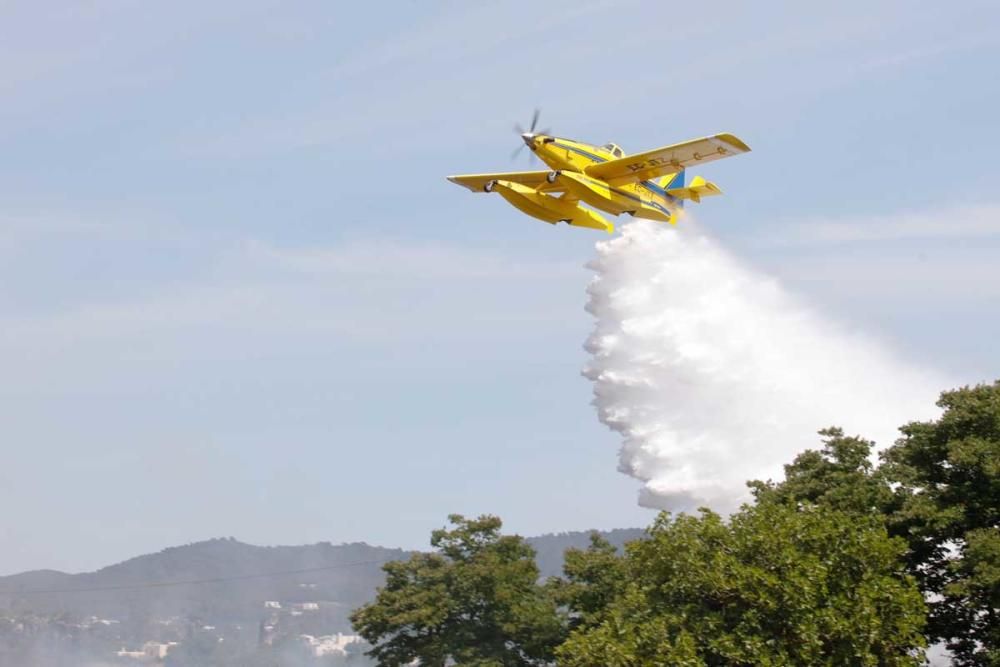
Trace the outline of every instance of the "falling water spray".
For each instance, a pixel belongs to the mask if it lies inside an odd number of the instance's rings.
[[[783,465],[804,449],[818,447],[817,430],[834,424],[875,441],[880,448],[892,443],[902,423],[934,416],[936,393],[945,386],[940,378],[900,361],[882,345],[814,313],[772,279],[741,263],[690,224],[678,229],[640,220],[624,226],[621,236],[596,244],[597,257],[588,265],[596,274],[589,286],[587,309],[597,322],[584,347],[592,356],[582,373],[594,383],[594,401],[600,420],[623,437],[618,468],[642,482],[640,505],[684,511],[702,504],[727,512],[747,498],[746,479],[780,479]]]

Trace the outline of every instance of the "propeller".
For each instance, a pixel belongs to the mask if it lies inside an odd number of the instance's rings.
[[[511,155],[511,160],[516,159],[521,152],[528,144],[533,137],[539,134],[546,135],[550,133],[550,129],[546,128],[537,132],[535,131],[540,115],[540,108],[534,110],[529,128],[526,131],[519,123],[515,123],[514,130],[525,142],[515,150]],[[532,162],[535,158],[533,151],[528,160]]]

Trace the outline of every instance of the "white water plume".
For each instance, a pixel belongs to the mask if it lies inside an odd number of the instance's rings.
[[[831,322],[807,309],[772,279],[742,264],[689,224],[678,229],[638,220],[623,227],[621,236],[597,244],[597,258],[587,266],[597,272],[588,289],[588,310],[596,319],[595,329],[584,346],[593,356],[582,373],[594,382],[594,402],[602,422],[623,436],[618,469],[644,482],[639,501],[644,506],[685,511],[703,503],[725,512],[747,498],[746,479],[781,479],[783,465],[804,449],[819,447],[818,430],[835,424],[872,440],[882,447],[892,444],[900,424],[936,415],[935,400],[945,385],[931,374],[902,363],[880,345]]]

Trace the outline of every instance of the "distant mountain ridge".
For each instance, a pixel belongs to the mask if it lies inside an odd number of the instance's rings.
[[[211,623],[252,624],[259,622],[265,601],[282,601],[286,603],[322,602],[331,631],[350,629],[348,617],[352,610],[372,599],[383,578],[382,565],[388,561],[408,558],[414,552],[359,543],[334,545],[329,542],[298,546],[255,546],[226,537],[173,547],[137,557],[87,573],[69,574],[48,569],[0,577],[0,610],[9,613],[67,614],[100,617],[142,625],[155,619],[194,617]],[[542,577],[560,574],[563,553],[568,547],[586,548],[591,531],[577,531],[527,538],[535,549]],[[600,533],[617,546],[645,535],[642,529],[619,529]]]
[[[52,571],[35,571],[0,578],[0,609],[41,613],[66,613],[113,618],[166,618],[192,615],[215,622],[257,622],[264,600],[311,601],[318,598],[344,608],[344,620],[350,609],[369,600],[382,577],[382,563],[408,557],[409,552],[359,543],[339,545],[321,543],[313,545],[262,547],[224,537],[165,549],[157,553],[142,555],[89,573],[69,574]],[[306,570],[297,574],[271,575]],[[16,591],[29,591],[19,597]],[[176,582],[200,582],[183,585]]]
[[[625,528],[606,531],[577,531],[549,534],[527,538],[527,542],[536,550],[536,560],[542,577],[562,575],[563,555],[566,549],[571,548],[585,549],[590,543],[590,535],[595,532],[619,549],[623,547],[625,543],[645,538],[646,534],[645,529],[635,528]]]

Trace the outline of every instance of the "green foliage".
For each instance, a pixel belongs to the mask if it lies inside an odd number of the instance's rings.
[[[563,572],[567,550],[575,551],[586,550],[592,543],[593,536],[596,534],[605,542],[618,550],[622,549],[625,543],[638,539],[642,539],[645,535],[645,530],[641,528],[615,529],[607,531],[591,531],[583,532],[577,531],[543,535],[525,540],[536,550],[535,559],[543,578],[560,576]]]
[[[882,453],[882,465],[875,469],[868,461],[871,444],[857,438],[845,438],[839,428],[822,431],[826,439],[822,452],[806,451],[786,468],[786,479],[780,483],[750,482],[758,502],[786,502],[809,503],[859,514],[881,516],[891,534],[905,538],[909,547],[904,559],[929,601],[928,637],[933,641],[945,640],[959,665],[1000,664],[1000,535],[1000,382],[943,393],[938,404],[944,411],[939,421],[910,423],[902,428],[903,437]]]
[[[469,520],[457,514],[448,517],[454,528],[434,531],[431,541],[435,553],[413,555],[409,560],[390,563],[383,567],[388,578],[374,601],[352,614],[353,627],[374,647],[369,653],[385,666],[406,665],[419,658],[421,665],[445,665],[450,660],[462,665],[497,666],[543,665],[549,662],[562,634],[562,625],[554,603],[539,584],[533,550],[518,536],[502,536],[500,519],[489,515]]]
[[[858,514],[881,514],[892,501],[891,487],[871,462],[872,442],[856,437],[846,437],[840,428],[828,428],[820,431],[824,444],[820,451],[808,450],[798,455],[792,463],[784,466],[785,478],[781,483],[753,481],[747,483],[758,502],[807,503]]]
[[[937,404],[945,411],[937,422],[913,422],[902,428],[903,437],[882,455],[885,478],[896,484],[894,506],[889,519],[892,529],[909,540],[909,564],[925,591],[931,594],[930,637],[947,640],[958,665],[1000,665],[1000,501],[1000,382],[944,392]]]
[[[580,626],[557,651],[560,665],[786,665],[791,664],[918,665],[925,605],[912,579],[902,570],[901,557],[906,545],[889,537],[877,517],[862,518],[845,512],[773,503],[744,507],[727,525],[718,515],[704,509],[699,517],[661,515],[650,531],[650,539],[630,544],[624,562],[623,589],[603,613],[598,624]]]
[[[438,551],[385,567],[389,579],[374,603],[354,613],[355,626],[374,646],[381,665],[403,665],[419,657],[423,664],[542,665],[556,658],[564,665],[919,665],[926,641],[946,640],[958,665],[1000,665],[1000,384],[996,383],[942,393],[938,421],[910,423],[901,429],[903,437],[883,453],[881,466],[872,465],[872,443],[832,427],[821,432],[823,448],[803,452],[785,467],[784,481],[749,482],[757,504],[744,507],[727,522],[707,509],[695,517],[661,515],[648,532],[649,539],[629,543],[624,556],[600,536],[592,536],[590,548],[566,551],[563,577],[539,585],[531,549],[518,538],[501,536],[499,518],[453,519],[455,529],[436,531],[431,542]]]
[[[552,578],[547,585],[550,593],[560,606],[569,611],[567,626],[571,629],[598,624],[605,616],[612,602],[623,593],[628,578],[624,560],[613,545],[596,533],[591,533],[591,545],[585,550],[571,548],[565,551],[563,571],[565,578]]]

